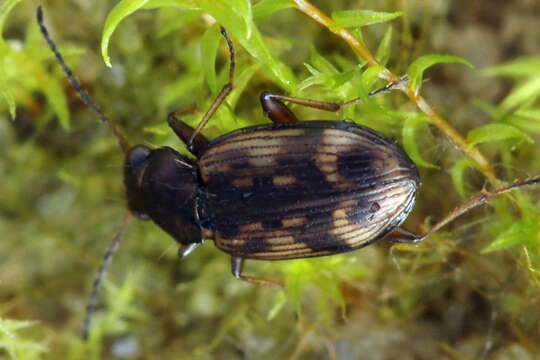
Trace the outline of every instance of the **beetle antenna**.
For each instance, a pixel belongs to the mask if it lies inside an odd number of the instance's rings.
[[[125,212],[122,222],[112,239],[112,240],[103,256],[102,262],[98,270],[96,278],[94,280],[92,287],[92,291],[87,304],[84,318],[82,338],[84,340],[88,339],[91,321],[96,308],[99,295],[103,284],[103,280],[105,277],[111,261],[118,249],[126,227],[130,219],[129,212]]]
[[[63,57],[59,51],[56,45],[50,37],[47,29],[44,23],[43,11],[41,6],[38,6],[36,16],[38,25],[43,36],[56,59],[59,63],[69,82],[73,89],[76,91],[83,103],[87,105],[98,117],[104,124],[110,128],[117,140],[120,147],[125,154],[129,151],[130,145],[125,137],[114,124],[102,111],[89,94],[81,85],[80,81],[75,76],[72,71],[67,65]]]

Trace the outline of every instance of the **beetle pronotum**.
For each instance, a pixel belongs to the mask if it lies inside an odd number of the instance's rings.
[[[150,219],[179,242],[180,256],[185,256],[206,239],[212,239],[218,248],[231,255],[232,274],[239,279],[255,283],[278,285],[275,281],[243,275],[242,271],[244,259],[279,260],[331,255],[356,250],[386,237],[395,242],[417,244],[456,218],[496,196],[520,187],[540,182],[540,177],[513,183],[494,190],[479,192],[438,222],[427,233],[416,235],[399,228],[413,207],[419,182],[416,166],[399,146],[372,129],[344,121],[299,121],[284,102],[335,112],[344,107],[360,103],[360,99],[337,103],[297,98],[263,92],[260,97],[264,114],[271,120],[271,124],[241,128],[209,142],[200,132],[232,91],[235,66],[234,47],[226,32],[222,29],[230,54],[229,79],[195,129],[177,118],[180,112],[169,114],[168,124],[194,157],[187,157],[168,147],[152,149],[142,145],[131,146],[124,136],[94,102],[65,63],[44,26],[42,10],[38,7],[37,20],[43,35],[70,82],[82,100],[112,131],[125,155],[124,176],[129,211],[138,219]],[[97,297],[101,280],[112,255],[116,251],[127,217],[106,254],[95,283],[85,325],[85,337]],[[402,85],[400,80],[370,94],[374,95]]]

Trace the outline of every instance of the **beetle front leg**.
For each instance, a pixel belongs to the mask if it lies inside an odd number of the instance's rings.
[[[256,284],[268,286],[275,286],[283,289],[283,285],[279,282],[272,280],[250,276],[242,275],[243,267],[245,258],[237,257],[232,256],[231,259],[231,271],[233,276],[238,279],[244,281]]]
[[[178,119],[177,116],[192,112],[194,110],[190,108],[186,110],[173,112],[168,116],[167,120],[168,124],[175,133],[180,139],[187,147],[192,154],[197,157],[205,151],[208,146],[209,142],[201,133],[195,134],[194,129],[181,120]]]
[[[265,116],[275,123],[291,123],[299,121],[294,114],[284,103],[284,101],[303,106],[330,112],[335,112],[340,110],[345,107],[357,104],[364,100],[361,98],[356,98],[342,103],[322,101],[309,99],[305,99],[270,93],[268,92],[263,92],[260,96],[260,100]],[[368,94],[369,98],[399,87],[405,82],[408,81],[408,77],[404,77],[399,80],[388,84],[382,88],[375,90]]]

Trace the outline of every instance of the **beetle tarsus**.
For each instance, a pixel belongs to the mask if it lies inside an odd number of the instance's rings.
[[[395,228],[391,233],[387,235],[387,239],[394,243],[403,243],[408,244],[415,245],[421,242],[425,239],[425,236],[415,234],[400,228]]]

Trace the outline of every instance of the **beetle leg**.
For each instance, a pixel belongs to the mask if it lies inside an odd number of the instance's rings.
[[[387,238],[391,241],[395,243],[417,244],[426,238],[424,237],[426,236],[422,236],[412,233],[400,228],[397,228],[387,235]]]
[[[231,259],[231,267],[232,275],[237,279],[256,284],[268,286],[275,286],[281,288],[284,286],[281,283],[276,281],[257,277],[249,276],[242,275],[243,267],[245,259],[240,257],[236,257],[232,256]]]
[[[194,129],[181,120],[176,117],[193,111],[193,107],[182,111],[177,111],[170,113],[167,119],[168,124],[180,139],[188,148],[191,153],[197,157],[204,152],[208,146],[209,141],[200,133],[194,135]]]
[[[235,52],[233,44],[228,35],[225,29],[221,26],[221,34],[226,40],[230,55],[229,82],[224,85],[217,96],[212,104],[205,114],[200,122],[193,132],[190,138],[187,142],[188,147],[191,147],[191,145],[204,127],[222,104],[226,98],[231,92],[233,88],[233,84],[232,83],[234,75],[235,65]]]
[[[285,101],[303,106],[331,112],[335,112],[345,107],[353,105],[362,102],[363,98],[356,98],[342,103],[321,101],[317,100],[298,98],[264,92],[260,94],[260,99],[264,114],[271,120],[276,123],[290,123],[299,121],[293,113],[283,102]],[[395,82],[392,82],[383,87],[368,94],[369,98],[391,90],[398,87],[408,80],[406,76]]]

